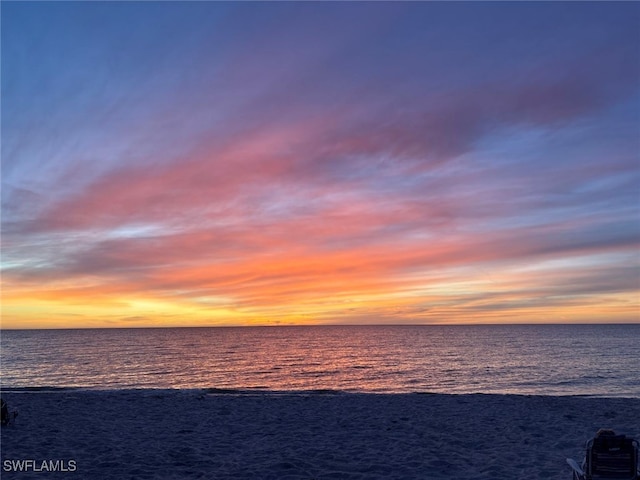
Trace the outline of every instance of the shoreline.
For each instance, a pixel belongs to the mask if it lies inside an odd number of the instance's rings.
[[[557,393],[544,394],[461,391],[446,393],[439,391],[381,391],[326,389],[319,388],[294,390],[280,390],[263,387],[248,387],[244,388],[228,387],[174,387],[135,387],[103,388],[92,386],[26,386],[8,387],[0,386],[1,395],[10,394],[51,393],[67,393],[110,394],[152,394],[156,393],[175,394],[250,396],[304,396],[311,395],[364,396],[450,396],[454,397],[473,396],[514,397],[570,398],[603,399],[640,400],[639,396],[619,394],[615,395],[607,395],[584,393],[561,394]]]
[[[162,389],[108,390],[59,389],[54,391],[38,390],[2,391],[10,407],[20,410],[15,424],[2,428],[2,478],[71,478],[192,479],[201,478],[319,479],[332,478],[357,479],[418,478],[441,479],[472,478],[476,480],[510,478],[566,479],[571,474],[564,458],[582,459],[584,443],[600,428],[609,428],[640,439],[640,398],[474,394],[383,394],[343,393],[332,391],[267,393],[217,389],[175,390]],[[6,460],[62,461],[58,468],[74,461],[75,471],[6,471]]]
[[[358,391],[333,389],[329,388],[324,389],[279,390],[260,387],[235,388],[217,387],[204,388],[200,387],[185,388],[149,387],[103,388],[89,386],[38,386],[34,387],[0,387],[3,398],[7,394],[52,393],[50,394],[79,393],[112,395],[129,394],[182,394],[211,395],[250,396],[262,396],[266,397],[275,396],[314,396],[319,395],[342,396],[438,396],[464,397],[469,396],[507,397],[546,398],[566,398],[601,399],[640,400],[638,396],[588,394],[540,394],[518,393],[480,392],[457,392],[445,393],[438,391]]]

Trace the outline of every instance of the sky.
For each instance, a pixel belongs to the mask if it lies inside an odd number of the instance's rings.
[[[2,227],[2,328],[44,328],[323,324],[602,323],[640,322],[640,2],[15,2],[1,2]]]

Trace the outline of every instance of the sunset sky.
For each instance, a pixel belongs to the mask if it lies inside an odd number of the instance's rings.
[[[189,326],[199,325],[638,322],[640,317],[640,3],[556,2],[401,3],[11,2],[2,2],[2,328]]]

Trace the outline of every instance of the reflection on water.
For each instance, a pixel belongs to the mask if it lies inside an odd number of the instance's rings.
[[[574,326],[549,325],[545,326],[365,326],[139,329],[2,331],[2,387],[73,386],[92,388],[261,388],[273,390],[315,390],[322,389],[377,392],[480,392],[538,394],[578,394],[640,397],[640,382],[636,373],[640,368],[640,325],[586,325]]]

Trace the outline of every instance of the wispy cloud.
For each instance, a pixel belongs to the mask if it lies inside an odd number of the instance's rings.
[[[637,321],[638,224],[640,49],[636,34],[640,11],[636,4],[509,4],[499,9],[493,4],[155,4],[11,4],[3,9],[3,278],[5,322],[11,326],[32,325],[39,305],[55,313],[55,325],[142,322],[154,323],[341,322],[618,321]],[[126,27],[149,15],[156,20],[135,31]]]

